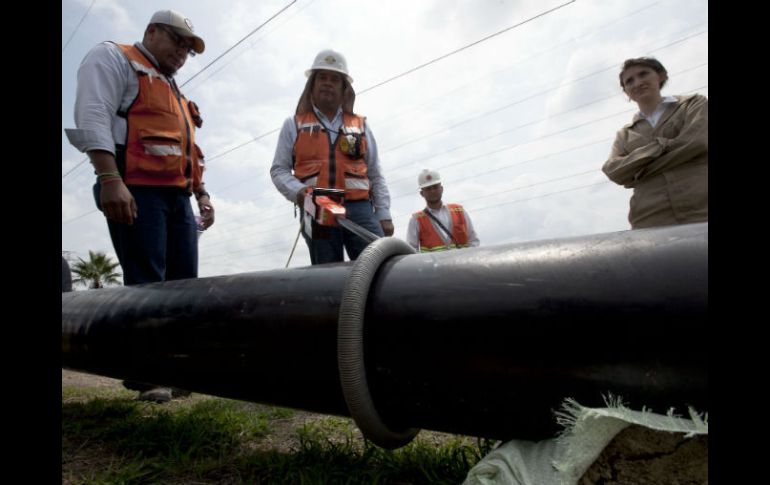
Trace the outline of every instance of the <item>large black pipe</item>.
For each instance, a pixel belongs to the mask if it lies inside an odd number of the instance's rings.
[[[606,393],[618,394],[633,406],[646,406],[660,412],[690,404],[700,411],[708,411],[707,327],[708,265],[708,224],[695,224],[389,258],[376,273],[366,302],[364,349],[367,379],[375,405],[385,424],[395,429],[416,427],[501,439],[543,439],[557,432],[552,412],[568,396],[587,406],[601,406]],[[204,393],[348,416],[337,368],[337,325],[341,294],[352,263],[335,264],[62,294],[62,367],[120,378],[166,384]]]

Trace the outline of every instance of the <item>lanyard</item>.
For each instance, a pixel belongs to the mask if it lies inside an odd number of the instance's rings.
[[[435,222],[449,237],[454,244],[456,248],[460,247],[450,231],[426,208],[422,211]]]

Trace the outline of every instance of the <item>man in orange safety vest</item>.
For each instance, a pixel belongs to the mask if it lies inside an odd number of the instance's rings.
[[[480,242],[467,213],[460,204],[442,204],[443,187],[439,173],[425,168],[418,176],[418,183],[420,190],[420,194],[426,201],[427,207],[421,211],[413,214],[407,232],[407,242],[420,252],[428,252],[478,246]]]

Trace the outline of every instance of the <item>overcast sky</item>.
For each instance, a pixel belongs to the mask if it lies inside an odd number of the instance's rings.
[[[390,190],[395,236],[404,239],[410,214],[425,207],[417,187],[417,174],[425,167],[441,172],[445,202],[460,202],[469,213],[483,246],[628,230],[627,214],[630,191],[608,181],[601,171],[616,131],[630,120],[636,110],[618,87],[618,67],[629,57],[654,56],[668,69],[670,79],[662,94],[708,93],[708,2],[704,0],[408,0],[299,0],[208,68],[201,70],[292,1],[288,0],[174,1],[62,0],[62,249],[85,259],[90,249],[114,255],[103,214],[96,210],[92,196],[93,168],[67,141],[63,128],[74,127],[73,112],[77,67],[88,50],[103,40],[130,43],[138,41],[155,10],[169,8],[185,13],[207,45],[204,54],[189,59],[176,77],[184,93],[199,105],[204,122],[196,137],[207,159],[205,182],[216,210],[216,223],[200,237],[200,277],[284,268],[299,228],[292,206],[275,188],[268,175],[281,125],[293,112],[306,80],[304,73],[320,49],[333,48],[346,56],[357,97],[355,111],[366,117],[378,144],[382,166]],[[307,248],[300,238],[289,267],[310,265]],[[477,41],[482,42],[393,80],[389,79]],[[514,26],[487,40],[480,40]]]

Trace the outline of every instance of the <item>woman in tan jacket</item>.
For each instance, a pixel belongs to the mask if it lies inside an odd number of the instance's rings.
[[[668,79],[666,70],[657,59],[645,57],[625,60],[619,76],[621,87],[631,100],[637,103],[639,110],[630,123],[617,132],[610,156],[601,169],[615,183],[634,190],[630,203],[629,219],[632,229],[708,221],[708,102],[706,97],[698,94],[686,96],[662,96],[660,91]]]

